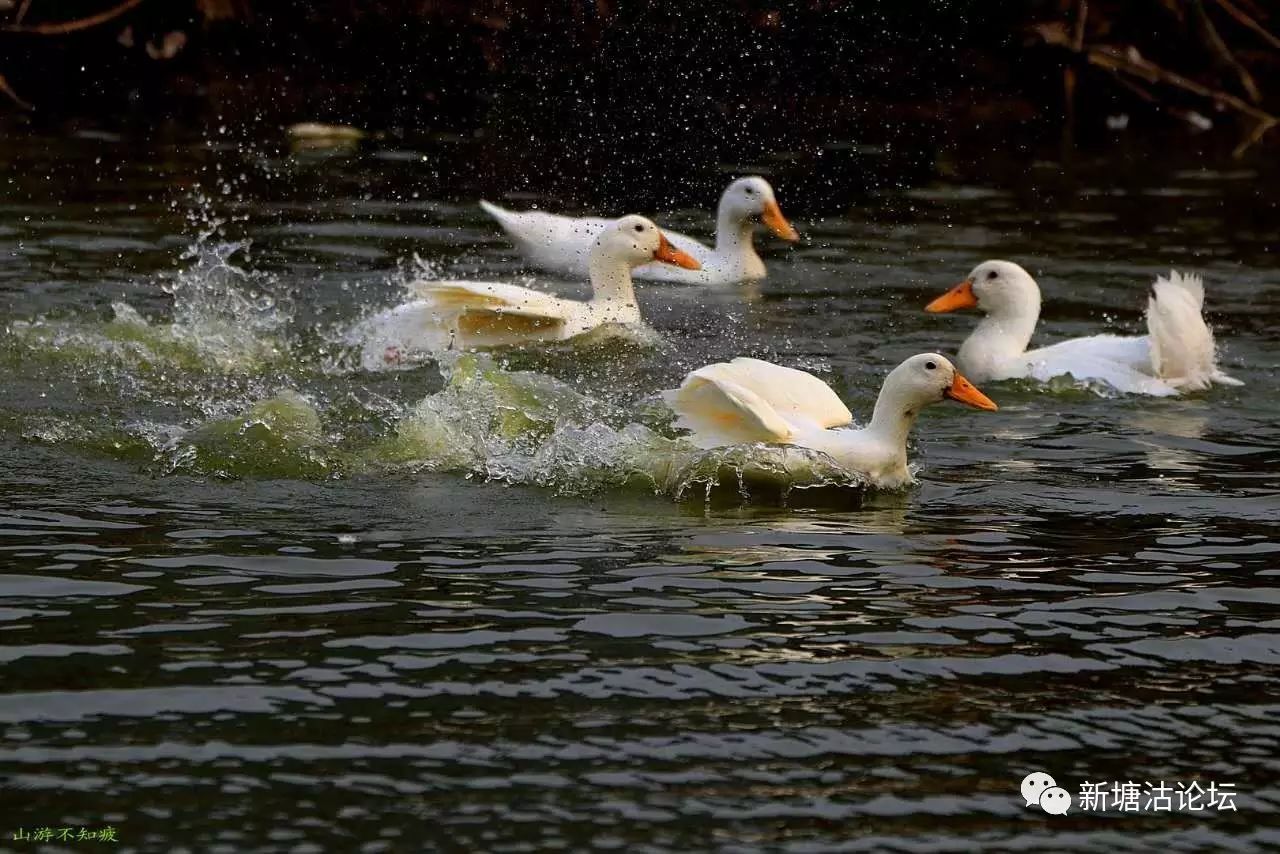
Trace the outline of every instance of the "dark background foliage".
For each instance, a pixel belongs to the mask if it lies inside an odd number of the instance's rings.
[[[385,135],[465,135],[471,154],[451,166],[479,184],[495,160],[538,190],[540,174],[555,174],[556,188],[607,199],[615,186],[635,188],[651,175],[657,149],[671,181],[704,196],[722,182],[707,164],[786,175],[793,193],[820,207],[869,175],[860,165],[870,147],[909,182],[913,170],[937,171],[941,142],[957,159],[979,165],[991,151],[1016,152],[1046,145],[1086,148],[1114,144],[1116,121],[1154,146],[1172,139],[1220,158],[1272,147],[1280,133],[1270,132],[1280,83],[1280,12],[1263,0],[950,0],[727,0],[622,2],[611,0],[385,0],[378,3],[332,0],[0,0],[0,67],[9,97],[0,96],[0,119],[8,127],[86,120],[154,128],[166,124],[252,136],[300,121],[349,124]]]

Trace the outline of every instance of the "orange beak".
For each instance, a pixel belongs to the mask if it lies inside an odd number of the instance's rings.
[[[654,259],[663,262],[675,265],[686,269],[695,270],[701,269],[700,263],[690,255],[672,246],[665,236],[660,231],[659,236],[659,247],[654,253]]]
[[[941,296],[930,302],[925,308],[926,312],[937,313],[949,312],[961,309],[978,307],[978,300],[973,291],[973,283],[971,279],[966,279]]]
[[[783,215],[779,206],[775,200],[770,200],[765,203],[761,216],[762,221],[779,238],[792,242],[799,240],[799,235]]]
[[[991,411],[996,411],[999,406],[994,402],[958,372],[956,372],[952,383],[944,392],[944,396],[975,408]]]

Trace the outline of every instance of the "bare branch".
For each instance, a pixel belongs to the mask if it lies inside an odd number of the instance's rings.
[[[1229,0],[1214,0],[1219,7],[1241,25],[1258,35],[1273,48],[1280,49],[1280,38],[1273,34],[1265,28],[1255,19],[1237,7]]]
[[[34,106],[20,97],[12,88],[8,83],[4,75],[0,73],[0,94],[3,94],[10,98],[16,105],[23,109],[29,110],[33,110]]]
[[[1255,104],[1261,103],[1262,97],[1250,73],[1239,62],[1221,37],[1213,23],[1209,18],[1201,0],[1191,0],[1190,5],[1194,27],[1202,43],[1212,56],[1216,65],[1234,75],[1248,98]]]
[[[1278,118],[1235,95],[1215,89],[1163,68],[1146,59],[1133,46],[1126,49],[1110,45],[1091,45],[1077,51],[1072,37],[1061,24],[1038,25],[1035,29],[1046,43],[1065,48],[1083,57],[1088,63],[1117,75],[1126,75],[1154,84],[1163,84],[1207,99],[1222,107],[1230,108],[1255,121],[1251,131],[1232,154],[1237,158],[1280,122]]]
[[[14,25],[0,25],[0,31],[46,35],[60,35],[92,28],[112,20],[140,5],[144,0],[125,0],[118,5],[98,14],[67,22],[39,24],[30,26]]]
[[[1253,145],[1260,141],[1267,132],[1277,125],[1278,121],[1275,117],[1267,120],[1261,120],[1256,123],[1254,127],[1237,146],[1232,153],[1233,158],[1238,159]]]

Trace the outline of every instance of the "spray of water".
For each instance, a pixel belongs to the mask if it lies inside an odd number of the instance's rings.
[[[372,449],[366,459],[371,467],[412,467],[436,471],[458,471],[491,481],[542,486],[570,496],[623,488],[641,489],[683,500],[708,499],[727,491],[746,501],[761,496],[784,500],[793,489],[819,486],[861,490],[864,485],[825,455],[805,448],[756,444],[704,450],[670,434],[669,424],[636,424],[635,412],[585,396],[561,381],[537,372],[503,371],[488,356],[452,354],[440,362],[447,383],[441,391],[427,397],[405,414],[392,437]]]

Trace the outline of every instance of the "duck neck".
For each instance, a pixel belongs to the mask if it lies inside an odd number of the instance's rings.
[[[602,257],[598,254],[589,260],[589,277],[593,292],[591,304],[613,310],[630,309],[638,309],[633,286],[630,265],[626,262],[616,258]]]
[[[1015,358],[1026,352],[1036,327],[1040,310],[1039,292],[1029,292],[1015,297],[1008,303],[984,317],[962,346],[960,356],[962,363],[983,365],[990,369],[1001,360]]]
[[[729,205],[722,201],[717,216],[716,239],[716,253],[730,257],[757,257],[753,243],[754,224],[751,219],[736,212]]]
[[[866,432],[905,459],[907,439],[923,404],[918,401],[910,400],[886,381],[877,399],[871,420]]]

